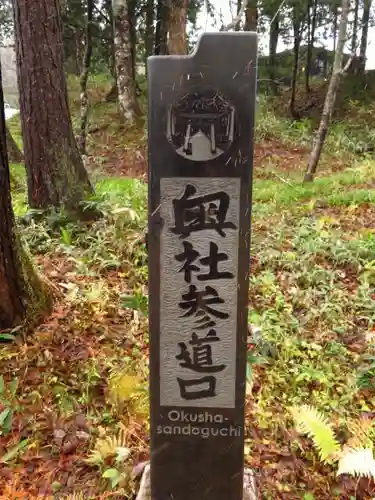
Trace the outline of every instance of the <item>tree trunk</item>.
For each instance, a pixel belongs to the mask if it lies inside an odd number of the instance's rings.
[[[258,15],[257,4],[257,0],[248,0],[247,6],[245,12],[245,18],[244,31],[252,31],[256,32],[257,30],[257,23]]]
[[[169,12],[168,35],[168,52],[172,55],[185,55],[187,52],[187,39],[186,32],[188,0],[169,0]]]
[[[356,52],[357,46],[357,42],[358,36],[357,32],[358,28],[359,5],[359,0],[355,0],[354,14],[353,29],[351,51],[354,54]]]
[[[14,0],[18,84],[22,91],[20,95],[20,113],[24,144],[25,166],[27,171],[29,204],[31,208],[65,207],[72,210],[77,210],[80,203],[92,190],[85,168],[74,137],[68,105],[67,89],[63,66],[63,55],[59,6],[59,0],[49,0],[49,2],[30,2],[26,0]]]
[[[0,194],[0,298],[0,331],[13,328],[29,318],[35,321],[39,319],[41,315],[49,310],[51,304],[41,283],[37,276],[26,252],[22,247],[17,231],[11,203],[10,178],[6,144],[6,131],[4,109],[4,100],[3,96],[1,66],[0,67]]]
[[[308,164],[304,178],[304,182],[312,181],[316,172],[318,164],[331,119],[335,103],[336,95],[342,71],[344,47],[346,39],[347,27],[349,8],[349,0],[342,0],[338,42],[334,60],[333,69],[326,96],[323,110],[319,127],[314,145],[310,155]]]
[[[237,16],[239,15],[241,10],[242,0],[237,0]],[[236,24],[234,30],[236,31],[240,31],[240,28],[241,24],[240,19]]]
[[[371,5],[371,0],[364,0],[364,3],[362,19],[362,32],[360,48],[360,64],[361,62],[360,72],[364,74],[366,63],[366,56],[368,40],[369,21]]]
[[[336,5],[334,8],[333,31],[333,51],[336,52],[337,36],[338,15],[338,9]]]
[[[127,0],[128,10],[129,30],[130,36],[131,50],[132,72],[133,77],[135,81],[136,86],[136,47],[137,43],[136,24],[136,13],[135,15],[136,1],[134,0]]]
[[[295,104],[297,81],[298,75],[299,59],[300,39],[301,41],[300,30],[300,22],[296,8],[294,6],[293,11],[293,23],[294,45],[294,58],[293,65],[292,82],[292,86],[290,104],[290,111],[293,118],[298,118],[295,108]]]
[[[310,91],[310,78],[312,59],[313,51],[315,40],[317,9],[317,0],[313,0],[308,9],[309,27],[309,35],[308,40],[307,55],[305,77],[305,88],[307,93],[311,92]]]
[[[80,134],[78,142],[78,146],[81,154],[86,155],[86,146],[87,128],[89,108],[87,85],[91,61],[92,51],[93,10],[93,0],[87,0],[87,14],[86,37],[86,47],[82,73],[80,78],[81,100],[81,119]]]
[[[145,48],[146,62],[148,57],[149,57],[153,54],[154,38],[154,0],[147,0],[146,15],[146,19]],[[147,68],[147,63],[146,66]]]
[[[277,52],[277,48],[279,33],[279,16],[278,14],[274,17],[273,22],[270,27],[269,54],[269,77],[271,84],[271,88],[275,96],[278,91],[277,83],[276,80],[277,60],[276,56]]]
[[[169,11],[168,0],[158,0],[157,8],[155,38],[154,55],[166,55],[168,52],[167,43],[168,25]]]
[[[8,155],[8,159],[10,163],[21,163],[25,160],[23,154],[19,148],[17,144],[13,138],[8,128],[6,126],[6,138]]]
[[[114,39],[118,97],[121,112],[129,126],[134,125],[136,118],[139,113],[139,110],[136,98],[135,84],[132,63],[131,42],[130,25],[128,17],[128,11],[127,0],[112,0],[114,23]]]

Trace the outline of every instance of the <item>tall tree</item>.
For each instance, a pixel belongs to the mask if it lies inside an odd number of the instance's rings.
[[[153,54],[154,38],[154,0],[147,0],[146,11],[146,31],[145,35],[146,39],[145,48],[145,53],[146,59]]]
[[[129,127],[133,125],[139,112],[136,96],[136,90],[133,70],[131,37],[130,30],[130,24],[128,14],[128,7],[127,0],[112,0],[113,13],[114,33],[115,62],[118,93],[118,98],[121,111]]]
[[[269,45],[269,77],[273,94],[276,94],[278,90],[276,79],[277,63],[277,59],[276,55],[280,28],[279,16],[277,13],[270,26]]]
[[[309,159],[304,178],[304,182],[312,181],[315,175],[322,150],[328,131],[329,124],[331,120],[336,97],[337,90],[341,76],[343,72],[343,63],[344,47],[346,40],[349,9],[349,4],[350,0],[342,0],[341,7],[341,13],[337,46],[334,59],[333,69],[326,96],[320,123],[315,141]]]
[[[68,105],[67,89],[63,66],[63,54],[61,21],[59,9],[59,0],[50,0],[46,2],[23,0],[14,0],[15,25],[18,81],[21,91],[20,98],[20,109],[22,130],[24,143],[25,166],[27,171],[29,204],[32,208],[65,207],[71,210],[77,210],[80,203],[92,189],[74,137]]]
[[[359,7],[359,0],[355,0],[354,9],[353,31],[352,35],[351,52],[354,54],[357,48],[357,42],[358,32],[357,34],[358,27]]]
[[[245,18],[244,31],[257,31],[258,8],[257,1],[257,0],[248,0],[247,5],[245,11]]]
[[[310,77],[312,61],[313,50],[315,41],[315,37],[317,21],[317,10],[318,0],[310,0],[308,6],[308,17],[307,15],[308,23],[308,31],[307,50],[307,54],[305,76],[305,86],[306,92],[310,92]]]
[[[167,43],[168,27],[169,9],[168,0],[158,0],[157,7],[156,19],[155,38],[154,51],[155,55],[164,55],[168,53]]]
[[[187,18],[188,0],[169,0],[168,38],[168,50],[169,54],[176,54],[185,55],[187,52],[187,36],[186,32]]]
[[[83,69],[80,78],[81,100],[81,119],[80,134],[78,144],[81,154],[86,154],[86,146],[87,128],[89,108],[87,86],[93,47],[92,41],[93,21],[93,0],[87,0],[87,11],[86,34],[86,42],[85,55],[83,63]]]
[[[6,126],[6,140],[7,144],[8,158],[9,162],[14,163],[19,163],[23,162],[24,159],[23,154],[15,141],[8,128]]]
[[[295,102],[297,85],[297,81],[299,70],[299,58],[301,39],[302,32],[301,25],[301,14],[299,9],[299,5],[294,2],[292,12],[293,36],[294,40],[293,61],[292,84],[291,96],[290,103],[290,111],[293,118],[298,118],[295,108]]]
[[[84,59],[85,39],[85,15],[86,9],[85,4],[85,0],[65,0],[60,2],[61,6],[62,23],[63,31],[63,38],[65,62],[67,70],[77,76],[81,75],[82,69],[82,64]]]
[[[137,0],[127,0],[128,10],[129,31],[130,35],[131,52],[132,70],[132,74],[134,79],[136,79],[136,61],[137,39],[137,17],[136,8]]]
[[[0,65],[0,298],[0,330],[12,328],[16,326],[26,319],[31,318],[35,321],[42,314],[48,311],[51,306],[45,290],[32,265],[27,254],[23,248],[16,227],[11,201],[9,168],[6,143],[6,132],[2,83],[1,64]]]
[[[361,72],[364,72],[366,64],[366,56],[368,40],[369,21],[370,17],[370,12],[372,0],[364,0],[363,12],[362,17],[362,33],[360,47],[360,55],[359,55],[361,63],[361,69],[360,67]]]

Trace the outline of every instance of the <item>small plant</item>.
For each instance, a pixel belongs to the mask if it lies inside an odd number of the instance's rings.
[[[4,378],[0,375],[0,404],[3,408],[0,414],[0,435],[4,435],[9,434],[12,428],[12,423],[15,412],[20,410],[20,406],[17,399],[16,395],[18,387],[18,379],[14,378],[7,386],[5,383]]]
[[[112,459],[119,461],[124,461],[129,457],[130,451],[127,445],[127,433],[125,428],[121,428],[117,436],[105,436],[97,439],[94,449],[90,454],[87,460],[87,463],[97,466],[106,464]]]
[[[148,391],[143,381],[139,376],[126,373],[119,371],[113,371],[110,377],[108,385],[109,398],[111,403],[118,411],[122,411],[125,407],[129,407],[136,413],[143,415],[148,415]]]
[[[103,472],[102,477],[109,480],[113,489],[118,485],[125,483],[129,477],[130,467],[127,467],[127,461],[131,454],[131,452],[127,445],[128,441],[128,435],[126,429],[122,427],[119,432],[118,436],[106,436],[97,439],[94,449],[86,460],[88,464],[102,468]]]
[[[354,476],[365,477],[375,479],[375,461],[373,455],[373,447],[371,438],[372,430],[372,421],[364,417],[348,424],[348,429],[351,433],[351,437],[344,446],[340,444],[335,435],[332,425],[325,416],[316,409],[308,405],[294,406],[291,410],[298,431],[312,438],[314,446],[318,452],[320,458],[323,462],[332,464],[338,462],[338,468],[337,475],[346,474]]]
[[[141,292],[136,291],[131,295],[122,295],[122,306],[125,308],[134,309],[141,312],[143,315],[148,316],[148,297],[142,294]]]

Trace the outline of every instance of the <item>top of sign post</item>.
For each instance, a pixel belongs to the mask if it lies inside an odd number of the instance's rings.
[[[210,177],[214,176],[233,177],[241,177],[245,168],[252,163],[252,136],[256,83],[257,53],[257,34],[252,32],[220,32],[202,34],[193,53],[186,55],[151,56],[148,60],[149,98],[149,132],[151,175],[176,177],[189,175]]]

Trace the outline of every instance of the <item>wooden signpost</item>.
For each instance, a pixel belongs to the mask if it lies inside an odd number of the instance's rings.
[[[241,500],[243,495],[244,412],[247,335],[247,316],[253,148],[253,125],[256,79],[256,35],[252,33],[206,33],[200,39],[195,53],[189,56],[153,56],[148,60],[149,92],[149,278],[151,430],[151,500]]]

